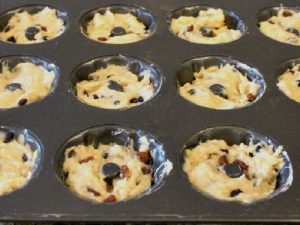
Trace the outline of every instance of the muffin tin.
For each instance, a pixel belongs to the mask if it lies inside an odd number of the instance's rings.
[[[299,171],[300,167],[300,143],[297,136],[300,132],[299,114],[300,110],[299,104],[287,98],[276,86],[278,76],[279,64],[289,59],[299,56],[299,47],[277,42],[261,34],[256,24],[258,12],[265,8],[280,6],[283,1],[269,0],[238,2],[234,0],[221,0],[205,1],[187,0],[183,3],[177,0],[153,1],[107,0],[96,2],[92,0],[48,0],[47,5],[66,11],[66,30],[61,36],[47,42],[31,45],[18,45],[0,42],[0,57],[22,55],[46,58],[59,68],[57,84],[52,93],[42,100],[26,106],[0,111],[0,124],[9,124],[26,128],[33,132],[40,140],[40,145],[44,150],[39,163],[39,173],[35,173],[34,177],[25,187],[14,192],[0,197],[0,220],[5,221],[73,221],[106,222],[110,221],[127,222],[253,222],[291,222],[300,221]],[[59,162],[57,155],[63,144],[75,134],[86,129],[107,124],[130,127],[150,133],[162,145],[167,157],[173,164],[173,170],[156,191],[137,199],[114,204],[97,204],[80,199],[65,187],[57,173]],[[182,148],[194,134],[209,127],[217,127],[225,125],[231,125],[253,129],[277,141],[285,147],[293,168],[293,183],[289,189],[272,198],[249,205],[218,201],[208,198],[194,189],[188,181],[182,169]],[[99,57],[117,55],[140,58],[155,64],[160,71],[161,81],[156,95],[149,101],[141,105],[124,110],[108,110],[87,106],[74,97],[70,80],[74,69],[83,63]],[[216,55],[234,58],[258,69],[263,76],[265,83],[265,90],[260,100],[248,107],[232,110],[214,110],[194,105],[183,99],[177,92],[177,69],[189,59]],[[169,31],[168,20],[172,12],[185,6],[206,5],[220,7],[237,13],[243,20],[247,29],[241,38],[231,43],[215,45],[193,44],[176,37]],[[156,29],[153,35],[146,39],[136,43],[117,45],[102,44],[88,39],[81,32],[80,24],[84,15],[91,10],[117,4],[123,4],[127,7],[131,5],[145,8],[155,16]],[[45,5],[43,0],[2,0],[0,4],[1,13],[23,6],[34,5]],[[297,6],[297,0],[285,0],[283,6]]]

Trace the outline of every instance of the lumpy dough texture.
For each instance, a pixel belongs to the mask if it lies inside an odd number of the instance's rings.
[[[265,21],[260,22],[260,31],[267,36],[280,42],[282,42],[294,45],[300,45],[300,12],[298,12],[291,10],[282,8],[278,12],[277,16],[273,16],[267,20]]]
[[[151,187],[152,177],[152,162],[149,147],[149,141],[144,137],[140,137],[141,145],[139,151],[135,151],[133,147],[133,143],[127,147],[112,143],[107,145],[101,144],[96,148],[92,145],[87,146],[81,145],[68,148],[65,153],[65,160],[63,166],[63,171],[68,174],[65,182],[70,188],[72,190],[80,196],[86,199],[109,203],[126,200],[140,196],[144,192]],[[108,163],[113,163],[118,165],[120,170],[118,174],[113,178],[105,176],[103,173],[103,166]]]
[[[225,23],[225,16],[222,9],[215,9],[211,8],[207,10],[200,10],[197,17],[189,16],[181,16],[175,19],[172,19],[171,24],[171,31],[179,37],[188,41],[196,43],[209,44],[214,44],[230,42],[239,38],[243,35],[240,30],[229,29]]]
[[[296,64],[298,65],[294,65],[293,68],[289,69],[279,77],[279,81],[278,81],[277,85],[282,92],[291,99],[295,101],[300,103],[300,64]]]
[[[49,72],[41,66],[38,66],[32,63],[26,62],[17,64],[14,68],[10,70],[7,65],[3,65],[2,70],[0,74],[0,108],[10,108],[20,106],[34,102],[41,99],[47,95],[51,90],[55,75],[53,71]]]
[[[20,135],[20,136],[15,139],[12,132],[6,133],[1,132],[0,135],[0,188],[0,195],[6,194],[22,187],[26,184],[31,177],[37,155],[37,151],[33,151],[27,144],[24,144],[24,137]]]
[[[86,35],[90,38],[97,41],[105,43],[116,44],[122,44],[136,42],[144,39],[148,37],[150,33],[149,32],[146,27],[142,22],[138,21],[137,17],[129,13],[123,14],[113,13],[108,9],[104,14],[96,13],[91,21],[88,23],[87,28]],[[114,34],[113,29],[117,27],[124,29],[125,32],[121,34]]]
[[[126,108],[138,105],[150,99],[154,94],[154,87],[151,81],[151,74],[149,70],[144,70],[141,74],[137,75],[130,72],[126,66],[109,65],[105,68],[102,68],[90,74],[89,75],[89,80],[84,80],[76,84],[76,89],[78,98],[84,102],[90,105],[96,106],[101,108],[114,109]]]
[[[199,72],[194,73],[194,79],[191,83],[187,83],[179,88],[180,95],[186,99],[198,105],[203,106],[210,108],[217,109],[228,109],[244,107],[256,99],[256,97],[259,87],[259,85],[253,81],[249,81],[246,76],[245,76],[240,72],[232,65],[227,64],[224,66],[219,67],[217,66],[213,66],[206,69],[202,67]]]
[[[243,144],[230,146],[223,140],[211,140],[201,143],[193,149],[186,149],[186,153],[184,166],[184,170],[188,175],[190,181],[196,188],[212,197],[223,200],[232,201],[236,201],[245,203],[249,203],[266,198],[274,191],[279,171],[283,165],[283,160],[281,156],[282,148],[281,146],[273,151],[273,146],[270,146],[262,142],[255,144],[250,143],[249,145]],[[223,167],[229,164],[235,164],[239,165],[242,171],[242,175],[238,177],[234,178],[229,177]]]
[[[0,39],[3,41],[15,43],[20,44],[28,44],[44,42],[52,39],[60,35],[64,30],[64,21],[57,17],[56,10],[46,7],[39,12],[34,14],[30,14],[26,11],[18,11],[11,17],[6,26],[0,33]]]

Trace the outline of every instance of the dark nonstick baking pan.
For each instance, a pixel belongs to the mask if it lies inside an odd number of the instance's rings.
[[[299,6],[299,0],[246,0],[242,1],[232,0],[165,0],[161,1],[147,0],[105,0],[101,1],[89,0],[0,0],[0,14],[22,6],[48,5],[67,13],[64,17],[66,24],[66,31],[57,38],[40,44],[22,45],[0,42],[0,57],[27,55],[43,59],[43,65],[49,61],[56,66],[57,76],[52,93],[40,101],[26,106],[0,111],[0,123],[26,128],[36,136],[43,156],[39,162],[37,172],[25,187],[12,193],[0,197],[0,221],[71,221],[106,222],[110,221],[131,222],[300,222],[300,138],[300,105],[286,97],[276,86],[278,74],[284,65],[290,66],[289,59],[300,57],[300,47],[277,42],[260,34],[257,24],[261,16],[259,12],[264,9],[282,5],[293,7]],[[173,164],[173,171],[163,179],[156,190],[140,198],[113,204],[97,204],[79,198],[64,186],[58,173],[59,161],[56,156],[61,147],[76,134],[89,128],[110,124],[119,125],[142,131],[152,136],[162,145],[167,157]],[[243,127],[271,138],[285,147],[293,170],[293,182],[288,189],[271,198],[248,205],[220,201],[209,198],[194,189],[182,170],[182,147],[196,134],[208,127],[232,126]],[[263,77],[266,86],[261,98],[248,107],[232,110],[215,110],[197,106],[181,98],[177,91],[177,69],[188,60],[206,56],[218,56],[231,57],[257,69]],[[144,104],[123,110],[107,110],[89,106],[77,100],[72,89],[72,75],[75,68],[90,60],[106,56],[118,56],[137,58],[154,65],[160,79],[155,96]],[[232,43],[213,45],[194,44],[178,38],[169,31],[168,22],[171,13],[183,7],[194,5],[219,7],[235,13],[244,23],[244,35]],[[142,7],[153,14],[141,18],[148,22],[153,33],[149,38],[135,43],[119,45],[102,44],[87,38],[81,32],[82,17],[95,9],[120,4],[126,6],[126,13],[129,6]],[[283,171],[282,176],[291,173]],[[285,183],[284,177],[279,181]],[[139,14],[142,10],[134,10]]]

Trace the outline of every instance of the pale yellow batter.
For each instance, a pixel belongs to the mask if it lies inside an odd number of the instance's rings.
[[[143,77],[140,81],[137,76],[128,70],[128,68],[124,66],[112,65],[112,64],[105,67],[107,68],[102,68],[94,72],[89,75],[89,80],[85,80],[77,83],[76,85],[77,97],[84,102],[90,105],[96,106],[102,108],[111,109],[115,109],[126,108],[138,105],[143,103],[149,100],[154,94],[154,87],[150,80],[151,76],[150,71],[144,71],[139,75]]]
[[[108,9],[104,14],[96,13],[91,21],[88,23],[87,28],[86,35],[90,38],[97,41],[105,43],[116,44],[122,44],[136,42],[147,38],[150,34],[143,23],[138,21],[137,17],[129,13],[125,14],[113,13]],[[116,36],[112,35],[112,30],[116,27],[122,27],[126,32],[125,34]]]
[[[180,95],[189,101],[195,104],[206,107],[216,109],[227,109],[240,108],[246,106],[256,99],[256,97],[259,87],[259,85],[253,81],[249,81],[246,76],[245,76],[240,72],[232,65],[227,64],[221,67],[213,66],[206,69],[202,67],[199,72],[194,73],[195,80],[191,83],[187,83],[183,86],[179,87]],[[224,91],[222,96],[214,94],[210,89],[211,85],[220,84],[224,87]]]
[[[279,171],[283,165],[283,160],[281,155],[282,149],[282,145],[273,151],[273,147],[261,142],[255,145],[251,143],[248,145],[243,144],[230,146],[223,140],[210,140],[203,143],[201,143],[193,149],[186,149],[185,161],[183,169],[188,175],[190,181],[196,188],[212,197],[223,200],[230,201],[236,201],[245,203],[249,203],[269,197],[276,187],[276,182]],[[224,166],[231,163],[236,163],[240,165],[243,171],[241,176],[234,178],[229,177],[224,170]]]
[[[210,8],[207,10],[200,10],[197,17],[187,16],[181,16],[175,19],[172,19],[170,28],[173,33],[179,37],[188,41],[196,43],[207,44],[216,44],[230,42],[239,38],[243,35],[240,30],[229,29],[225,23],[225,16],[223,10],[219,9]]]
[[[30,146],[24,143],[24,138],[25,137],[21,136],[14,138],[8,140],[5,136],[7,135],[0,131],[0,191],[0,195],[3,195],[13,191],[22,187],[26,184],[31,177],[37,155],[37,151],[33,151]]]
[[[6,65],[3,65],[2,71],[0,74],[0,108],[9,108],[26,105],[39,100],[43,98],[48,95],[52,88],[53,83],[55,76],[53,71],[49,72],[41,66],[33,65],[35,64],[27,62],[17,64],[14,68],[10,70]]]
[[[8,22],[7,26],[0,32],[0,40],[13,43],[22,44],[30,44],[44,42],[52,39],[58,36],[63,32],[65,28],[63,20],[57,17],[55,9],[50,9],[49,7],[45,7],[43,10],[35,14],[30,14],[26,11],[20,12],[16,11],[15,15],[12,16]],[[28,27],[36,31],[29,31],[30,35],[28,37]]]
[[[260,31],[267,36],[275,40],[289,44],[296,45],[300,45],[300,12],[298,12],[288,9],[283,8],[278,11],[278,15],[277,16],[273,16],[267,20],[265,21],[260,22]]]
[[[295,101],[300,103],[300,64],[296,64],[298,65],[294,65],[293,68],[289,69],[279,77],[279,81],[278,81],[277,85],[282,92],[291,99]]]
[[[66,183],[69,187],[72,190],[80,196],[85,199],[109,203],[127,200],[133,198],[137,198],[144,192],[151,187],[153,169],[149,162],[151,157],[149,149],[149,143],[146,137],[142,137],[140,140],[142,143],[139,151],[135,151],[133,147],[133,143],[127,147],[112,143],[108,145],[101,144],[95,149],[92,144],[88,146],[80,145],[71,147],[66,150],[65,155],[65,160],[63,166],[63,171],[67,174]],[[120,168],[120,174],[108,183],[105,179],[102,169],[106,163],[116,163]]]

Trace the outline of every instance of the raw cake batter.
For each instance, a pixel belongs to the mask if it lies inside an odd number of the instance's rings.
[[[141,144],[139,151],[134,151],[133,142],[127,147],[112,143],[108,145],[101,144],[96,148],[92,145],[87,146],[81,145],[71,147],[66,150],[65,155],[65,160],[63,166],[63,170],[67,177],[65,181],[69,188],[83,198],[96,201],[109,203],[127,200],[133,198],[139,197],[144,192],[151,187],[153,170],[152,165],[152,158],[149,149],[149,143],[146,137],[142,137],[139,141]]]
[[[143,103],[149,100],[154,94],[154,89],[153,85],[150,80],[151,76],[150,71],[144,71],[140,74],[140,78],[136,75],[129,71],[127,67],[123,66],[114,65],[110,64],[106,68],[102,68],[94,72],[89,75],[89,80],[84,80],[76,84],[76,89],[78,98],[84,102],[90,105],[96,106],[101,108],[112,109],[117,109],[130,107],[138,105]]]
[[[261,142],[255,145],[251,143],[248,145],[243,144],[230,146],[223,140],[210,140],[200,144],[192,149],[186,149],[185,161],[184,166],[184,170],[188,175],[190,181],[196,188],[212,197],[223,200],[249,203],[266,198],[274,191],[276,184],[278,174],[283,165],[283,160],[281,156],[282,145],[273,151],[273,147]]]
[[[22,44],[28,44],[44,42],[53,39],[61,34],[65,29],[63,20],[57,17],[56,10],[45,7],[43,10],[35,14],[30,14],[26,11],[20,12],[17,11],[10,19],[7,25],[0,33],[0,40],[13,43]]]
[[[37,151],[33,152],[29,145],[24,144],[24,137],[20,135],[19,137],[15,137],[14,133],[10,132],[6,133],[0,132],[0,185],[0,195],[6,194],[22,187],[26,184],[31,177],[33,168],[36,160],[37,155]]]
[[[146,27],[143,23],[138,21],[137,17],[129,13],[123,14],[113,13],[108,9],[104,14],[96,13],[91,21],[88,23],[87,28],[86,35],[90,38],[97,41],[105,43],[116,44],[122,44],[136,42],[147,38],[150,34]]]
[[[221,67],[213,66],[206,69],[202,67],[199,72],[194,73],[195,80],[191,83],[187,83],[179,88],[180,95],[189,101],[195,104],[206,107],[216,109],[230,109],[243,107],[254,101],[255,101],[256,97],[259,87],[260,86],[253,81],[250,81],[240,72],[232,65],[227,64]]]
[[[207,10],[200,10],[197,17],[187,16],[181,16],[171,21],[171,31],[176,35],[181,38],[191,42],[205,44],[214,44],[230,42],[239,38],[243,35],[240,30],[229,29],[225,23],[225,16],[223,10],[219,9],[210,8]]]
[[[289,69],[283,74],[279,77],[279,81],[278,81],[277,85],[282,92],[291,99],[300,103],[300,64],[296,64],[298,65],[294,65],[293,68]]]
[[[298,12],[288,9],[283,8],[278,11],[278,12],[277,16],[273,16],[267,20],[259,23],[260,31],[267,36],[275,40],[289,44],[296,45],[300,45],[300,12]]]
[[[17,64],[14,68],[10,70],[7,65],[3,65],[2,70],[0,74],[0,108],[10,108],[25,105],[39,100],[43,98],[48,95],[51,90],[55,75],[53,71],[49,72],[41,66],[38,66],[32,63],[26,62]]]

